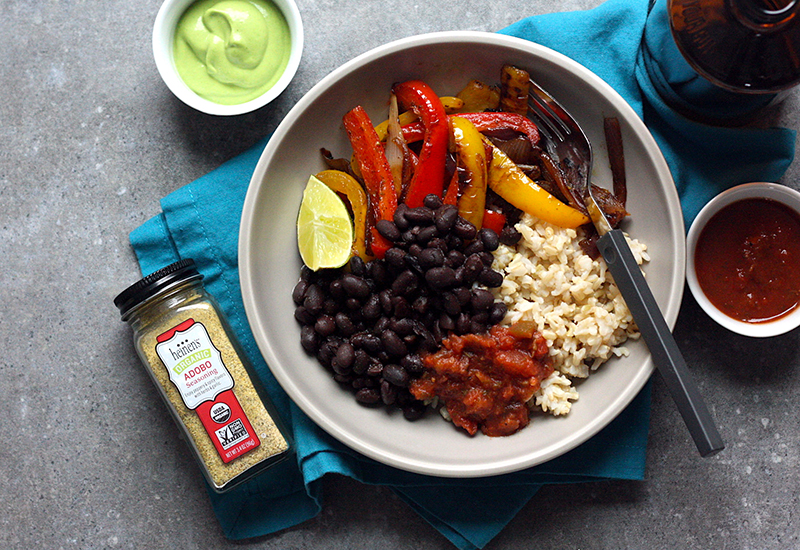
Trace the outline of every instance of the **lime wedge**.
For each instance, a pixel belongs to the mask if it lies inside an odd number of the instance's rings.
[[[315,177],[311,175],[305,189],[297,220],[298,247],[303,262],[314,271],[324,268],[335,268],[343,266],[350,259],[353,240],[353,225],[345,203],[335,192]]]

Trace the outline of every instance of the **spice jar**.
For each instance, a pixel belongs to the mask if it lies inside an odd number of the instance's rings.
[[[134,343],[138,354],[190,446],[208,482],[215,491],[224,492],[255,475],[287,456],[290,451],[290,440],[272,404],[247,361],[217,303],[207,292],[193,260],[184,259],[151,274],[126,289],[114,299],[124,321],[128,322],[134,331]]]

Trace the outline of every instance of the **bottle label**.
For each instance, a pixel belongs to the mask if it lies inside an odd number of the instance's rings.
[[[201,323],[188,319],[157,337],[156,352],[166,367],[171,381],[175,386],[187,408],[195,411],[223,461],[227,463],[250,450],[255,449],[261,443],[233,391],[235,381],[223,362],[221,352],[214,344],[205,326]]]

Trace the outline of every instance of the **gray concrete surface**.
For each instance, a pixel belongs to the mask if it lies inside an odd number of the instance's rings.
[[[5,0],[0,3],[0,91],[0,411],[0,549],[197,548],[281,549],[292,548],[452,548],[451,544],[389,491],[338,478],[326,479],[326,507],[317,518],[278,534],[235,544],[224,540],[188,451],[173,439],[173,426],[132,351],[130,336],[110,300],[139,275],[127,234],[158,211],[158,199],[240,153],[272,129],[307,89],[343,61],[390,40],[423,32],[455,29],[496,30],[530,14],[593,7],[598,0],[414,1],[298,0],[306,28],[306,47],[299,73],[287,91],[270,107],[244,117],[217,119],[194,112],[174,99],[158,77],[151,55],[150,33],[159,1]],[[656,379],[646,480],[545,487],[487,548],[492,549],[622,549],[800,549],[798,415],[800,396],[799,331],[766,341],[741,338],[716,327],[687,294],[675,333],[729,444],[725,452],[711,459],[699,459],[661,382]],[[773,119],[795,129],[800,125],[800,107],[794,95],[771,113]],[[796,188],[799,168],[795,164],[784,181]]]

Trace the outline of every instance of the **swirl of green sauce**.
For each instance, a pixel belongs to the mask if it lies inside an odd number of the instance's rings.
[[[279,79],[288,65],[291,47],[290,31],[284,16],[270,0],[200,0],[191,5],[180,18],[175,35],[173,54],[176,69],[185,83],[201,97],[222,105],[237,105],[257,98],[271,88]]]

